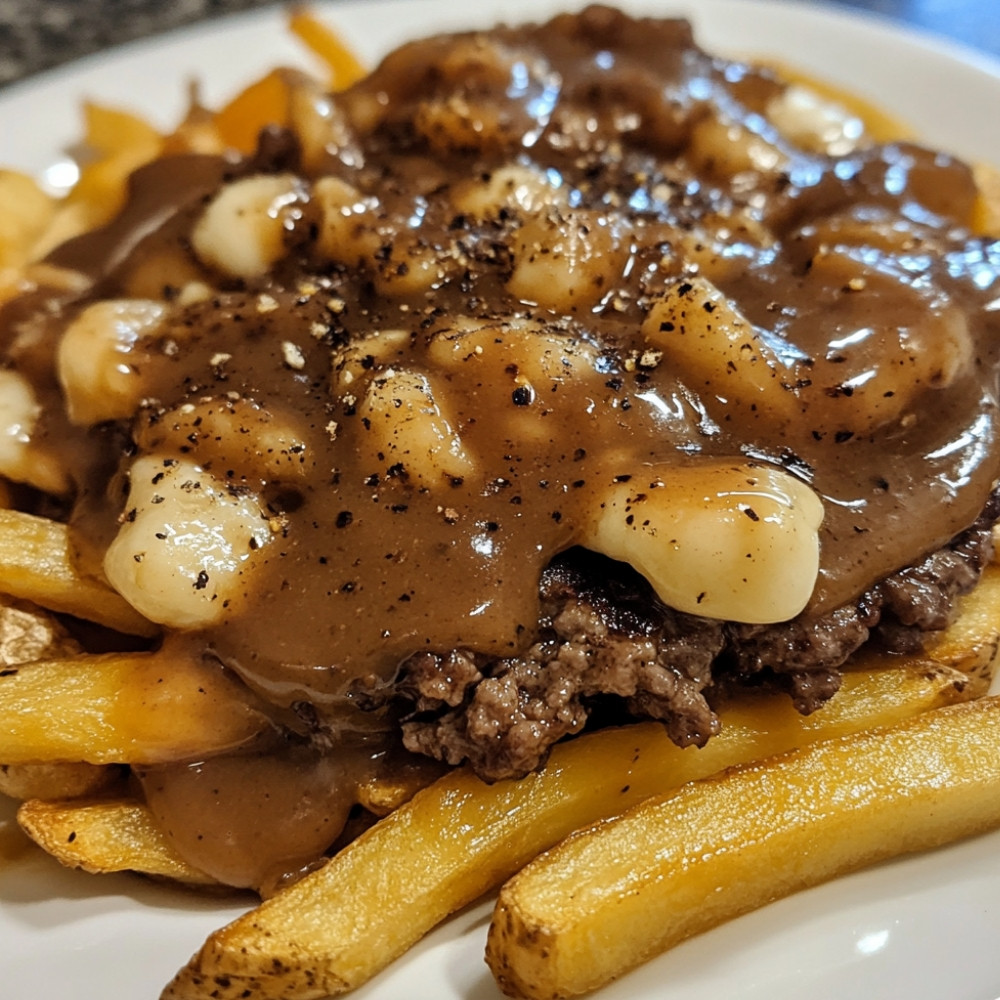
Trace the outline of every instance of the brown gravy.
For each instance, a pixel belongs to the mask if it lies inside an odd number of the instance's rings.
[[[61,451],[74,479],[81,557],[97,562],[131,510],[123,482],[135,452],[192,462],[236,496],[259,497],[270,531],[215,619],[175,637],[239,674],[293,728],[303,703],[331,729],[377,736],[390,722],[355,709],[415,652],[461,647],[502,656],[529,644],[538,616],[537,577],[555,553],[588,541],[593,512],[615,484],[634,482],[636,509],[677,470],[720,462],[777,467],[811,488],[823,502],[819,572],[805,615],[833,609],[941,544],[975,520],[997,474],[997,364],[1000,246],[967,233],[977,194],[965,164],[910,144],[862,145],[836,156],[795,145],[767,117],[785,87],[765,71],[702,54],[682,21],[638,21],[598,8],[543,25],[441,38],[402,47],[356,87],[330,100],[305,90],[302,134],[244,163],[197,156],[159,161],[139,172],[120,220],[57,251],[52,261],[87,272],[94,289],[14,339],[14,309],[7,311],[7,359],[49,400],[38,437]],[[338,761],[293,749],[286,758],[208,761],[142,779],[146,794],[184,854],[233,884],[258,884],[326,847],[346,812]],[[120,465],[94,461],[86,444],[110,433],[71,425],[63,413],[53,359],[62,326],[91,298],[149,297],[149,274],[159,274],[164,321],[132,346],[128,360],[143,388],[135,421],[119,423]],[[298,181],[281,208],[283,251],[261,275],[226,274],[192,249],[193,229],[220,183],[292,171]],[[718,333],[706,316],[718,308],[723,329],[734,313],[748,325],[735,362],[692,361],[680,339]],[[262,454],[261,433],[275,422],[295,429],[286,452]],[[350,192],[339,215],[319,188],[332,177]],[[650,333],[649,315],[667,299],[676,309]],[[266,798],[248,803],[245,790],[260,787]],[[235,433],[220,443],[219,421]],[[184,294],[197,280],[208,293]]]

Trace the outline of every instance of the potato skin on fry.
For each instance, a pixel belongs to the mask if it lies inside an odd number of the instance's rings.
[[[751,762],[646,802],[622,816],[578,832],[509,881],[500,894],[489,933],[486,959],[500,987],[511,997],[552,1000],[590,992],[686,938],[791,893],[888,858],[940,845],[1000,826],[1000,696],[934,711],[889,728],[823,742],[768,760]]]
[[[679,749],[656,722],[605,730],[556,747],[545,769],[519,780],[486,785],[465,769],[448,774],[371,828],[319,870],[216,933],[163,993],[163,1000],[310,1000],[353,990],[391,962],[447,916],[481,896],[573,830],[623,810],[649,796],[724,767],[837,734],[849,733],[968,697],[971,688],[961,673],[928,662],[846,676],[843,692],[818,713],[804,718],[782,697],[745,695],[720,711],[724,730],[702,749]]]

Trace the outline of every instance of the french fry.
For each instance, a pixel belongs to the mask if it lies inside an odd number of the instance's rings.
[[[180,857],[157,827],[148,808],[140,802],[124,799],[108,800],[51,802],[27,801],[18,809],[18,823],[27,835],[63,865],[97,874],[125,871],[133,871],[152,876],[167,878],[186,884],[208,886],[217,884],[215,879],[193,867]]]
[[[501,988],[512,997],[552,1000],[592,991],[682,940],[791,893],[888,858],[941,845],[1000,825],[1000,698],[995,697],[931,712],[893,727],[819,743],[772,760],[753,762],[644,803],[625,815],[576,834],[516,875],[501,891],[490,929],[486,958]]]
[[[8,764],[68,761],[82,761],[94,764],[148,764],[197,759],[244,745],[267,728],[266,718],[250,706],[240,685],[219,669],[203,667],[200,663],[162,653],[83,655],[76,658],[36,662],[0,671],[0,760]]]
[[[93,795],[104,791],[121,779],[121,769],[78,761],[52,763],[0,764],[0,793],[16,799],[41,799],[46,800]],[[0,596],[0,670],[41,659],[73,656],[81,651],[79,643],[73,639],[51,613],[43,609]]]
[[[55,611],[66,613],[107,626],[129,635],[153,636],[158,628],[137,612],[103,581],[82,576],[74,564],[67,525],[13,510],[0,510],[0,591]]]
[[[69,762],[25,764],[0,764],[0,793],[16,799],[25,800],[30,799],[51,800],[92,796],[105,791],[121,780],[121,770],[115,767],[78,762]]]
[[[66,197],[59,201],[53,216],[33,247],[32,259],[40,259],[62,242],[105,223],[120,209],[125,200],[128,178],[134,170],[158,156],[163,150],[164,140],[147,121],[130,112],[86,101],[83,108],[84,130],[79,178]]]
[[[313,16],[305,7],[295,7],[291,12],[288,22],[289,30],[294,34],[325,63],[329,71],[329,87],[334,91],[344,89],[363,77],[366,71],[363,65],[334,30]]]
[[[361,807],[379,817],[387,815],[409,801],[416,793],[430,785],[444,774],[447,768],[431,758],[415,757],[404,765],[386,774],[378,774],[364,781],[357,789],[357,800]]]
[[[725,729],[704,750],[678,750],[656,723],[609,731],[558,746],[543,772],[488,787],[463,769],[431,783],[437,763],[371,780],[357,790],[365,821],[386,817],[318,871],[213,936],[163,994],[173,1000],[318,998],[363,984],[447,915],[491,889],[573,830],[634,807],[626,818],[571,837],[567,876],[559,847],[505,889],[489,950],[501,984],[526,996],[565,996],[599,984],[662,946],[765,901],[877,858],[934,844],[1000,822],[998,798],[997,702],[951,711],[939,707],[985,694],[1000,643],[1000,570],[992,568],[962,606],[961,620],[922,655],[893,662],[870,650],[856,657],[839,697],[814,716],[802,717],[782,698],[744,693],[720,709]],[[32,838],[65,865],[93,872],[133,870],[192,884],[215,884],[177,855],[142,802],[109,797],[128,765],[192,760],[246,745],[272,725],[225,672],[164,653],[93,656],[61,645],[52,617],[28,615],[23,637],[16,616],[0,603],[0,761],[0,791],[24,799],[18,821]],[[167,139],[140,118],[100,105],[85,106],[87,154],[76,187],[58,205],[23,177],[0,172],[0,216],[14,221],[0,237],[0,302],[34,287],[57,287],[32,276],[28,263],[62,241],[106,222],[122,206],[131,170],[167,152],[253,153],[265,125],[286,126],[299,139],[305,176],[322,172],[331,152],[352,139],[346,118],[322,89],[349,87],[365,70],[336,34],[302,8],[290,11],[288,26],[327,67],[324,83],[276,69],[212,114],[193,97],[189,118]],[[11,511],[0,513],[0,591],[134,635],[152,638],[158,631],[101,579],[79,570],[65,526]],[[906,136],[905,126],[866,102],[790,71],[824,100],[833,99],[878,139]],[[165,277],[161,260],[131,271],[130,295],[161,297],[167,284],[199,295],[202,276],[191,259]],[[591,912],[587,885],[575,897],[558,878],[620,889],[637,852],[650,854],[650,880],[626,884],[650,909],[616,908],[597,892]],[[1000,175],[983,167],[973,229],[1000,231]],[[686,862],[680,877],[660,866],[659,840]],[[65,469],[60,480],[26,480],[44,491],[69,493]],[[844,736],[875,725],[896,727],[876,736]],[[943,767],[951,783],[934,788]],[[899,721],[931,710],[918,724]],[[532,897],[536,869],[544,886]],[[718,870],[700,856],[715,852]],[[741,849],[728,851],[732,830]]]
[[[996,236],[1000,235],[1000,168],[987,164],[977,164],[974,168],[974,174],[980,194],[977,200],[972,227],[974,231],[984,234]]]
[[[113,216],[124,202],[127,178],[135,169],[156,157],[162,149],[163,140],[158,131],[142,118],[130,112],[90,102],[84,102],[84,146],[94,159],[83,165],[79,180],[67,198],[67,204],[81,204],[86,206],[86,224],[88,228],[102,224]]]
[[[55,763],[0,764],[0,793],[16,799],[55,799],[92,795],[105,790],[120,779],[120,769],[76,761]],[[80,653],[80,646],[48,611],[0,596],[0,670],[40,659],[71,656]]]
[[[214,117],[215,128],[224,145],[248,154],[254,150],[261,129],[268,125],[284,126],[288,122],[290,95],[290,87],[287,73],[281,70],[273,70],[237,95]]]
[[[993,563],[986,567],[978,584],[972,591],[958,599],[958,615],[951,626],[927,641],[924,655],[939,663],[953,667],[969,675],[973,683],[978,685],[978,694],[985,694],[990,685],[1000,645],[1000,565]],[[879,654],[868,651],[862,655],[871,663]]]
[[[14,267],[26,264],[32,255],[32,249],[53,218],[56,208],[54,200],[44,192],[33,178],[18,172],[0,169],[0,216],[5,221],[0,236],[0,268]]]
[[[662,790],[741,761],[897,719],[966,697],[969,686],[961,673],[926,665],[920,668],[895,668],[849,675],[838,697],[813,716],[801,717],[784,697],[745,696],[722,711],[723,730],[702,749],[679,750],[656,722],[606,730],[555,747],[545,768],[522,779],[486,785],[464,768],[449,774],[376,824],[319,870],[215,934],[163,994],[164,1000],[248,998],[301,1000],[345,992],[368,980],[447,916],[505,880],[535,856],[579,827],[619,812]]]
[[[0,665],[8,667],[45,658],[55,658],[74,655],[81,652],[81,646],[56,619],[52,613],[27,602],[26,603],[0,594]]]

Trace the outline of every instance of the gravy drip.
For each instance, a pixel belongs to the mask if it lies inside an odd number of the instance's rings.
[[[357,785],[377,772],[379,756],[356,749],[329,755],[303,746],[270,753],[233,756],[225,755],[187,764],[135,769],[146,800],[162,831],[181,854],[225,885],[260,889],[265,893],[283,879],[305,871],[337,840],[347,821]]]
[[[349,91],[330,98],[302,83],[293,131],[245,162],[191,156],[158,161],[138,173],[121,219],[56,251],[53,261],[91,276],[92,291],[7,327],[7,364],[28,376],[45,405],[36,438],[61,453],[77,490],[71,516],[83,559],[97,565],[146,484],[126,481],[136,454],[192,463],[236,497],[257,498],[269,538],[246,555],[236,586],[219,595],[214,618],[174,637],[239,674],[292,728],[338,731],[388,728],[385,715],[358,713],[414,653],[462,648],[503,657],[529,646],[537,626],[539,574],[555,553],[588,542],[589,524],[614,483],[632,481],[638,496],[679,469],[720,462],[773,465],[808,485],[823,501],[820,572],[804,615],[827,612],[938,547],[977,518],[997,474],[997,363],[1000,245],[967,232],[977,193],[965,164],[911,144],[861,144],[835,154],[780,133],[771,118],[787,91],[769,72],[703,54],[684,22],[639,20],[597,7],[541,25],[437,38],[404,46]],[[135,419],[87,429],[66,418],[54,358],[61,330],[91,300],[152,296],[167,304],[164,320],[129,349],[128,363],[140,386]],[[282,250],[261,273],[240,274],[198,252],[195,228],[217,188],[262,175],[295,177],[272,216],[281,222]],[[232,764],[222,760],[143,782],[169,828],[202,830],[186,804]],[[316,851],[340,807],[318,796],[313,818],[282,831]],[[295,767],[259,760],[238,780],[284,787]],[[255,862],[204,861],[231,882],[254,883]],[[696,336],[716,345],[735,322],[745,338],[696,356],[682,347]],[[122,442],[115,467],[91,458],[96,439]],[[335,763],[321,757],[304,769],[314,788]],[[187,853],[202,850],[183,833]]]

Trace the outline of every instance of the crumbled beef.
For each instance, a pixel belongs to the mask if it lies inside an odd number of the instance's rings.
[[[609,699],[619,699],[632,717],[660,719],[677,745],[702,745],[720,729],[712,699],[735,684],[767,685],[787,690],[797,710],[807,715],[825,703],[839,689],[841,664],[868,640],[891,652],[911,652],[922,647],[924,635],[944,628],[952,618],[956,597],[974,587],[992,554],[992,526],[1000,514],[1000,498],[995,492],[980,518],[950,544],[873,586],[856,602],[819,617],[804,616],[777,625],[751,625],[713,620],[677,612],[661,603],[646,581],[628,566],[582,550],[571,550],[550,563],[541,581],[542,614],[535,642],[520,656],[491,660],[460,649],[445,654],[423,653],[405,662],[396,690],[409,709],[402,725],[406,747],[455,765],[467,760],[485,781],[525,775],[540,766],[556,740],[581,731],[593,711]]]
[[[487,780],[523,775],[539,767],[554,741],[583,729],[594,696],[613,695],[626,700],[633,715],[664,719],[672,739],[680,745],[702,744],[719,729],[718,720],[700,692],[711,682],[712,663],[723,647],[723,628],[719,622],[677,614],[660,604],[641,578],[629,579],[627,568],[578,552],[553,562],[542,580],[543,618],[538,640],[520,656],[481,663],[469,654],[421,655],[408,661],[399,688],[414,701],[415,712],[403,727],[406,746],[456,765],[466,759]],[[619,577],[604,582],[596,571],[596,561],[624,570]],[[615,589],[627,593],[628,601],[618,605],[607,598]]]

